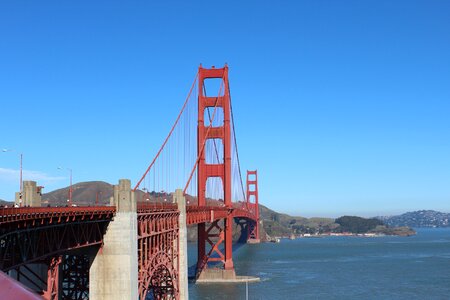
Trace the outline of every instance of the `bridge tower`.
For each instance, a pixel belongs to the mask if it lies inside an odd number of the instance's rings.
[[[198,163],[198,206],[206,206],[206,185],[208,178],[216,177],[220,177],[223,185],[224,199],[224,205],[228,208],[232,208],[231,169],[231,117],[228,72],[228,66],[226,65],[222,68],[217,68],[213,67],[210,69],[203,68],[200,64],[198,75],[198,141],[197,148],[199,160]],[[204,223],[198,225],[198,252],[197,277],[200,278],[207,269],[209,262],[219,262],[223,263],[224,271],[219,275],[225,278],[235,278],[234,266],[232,258],[232,231],[233,217],[229,214],[222,224],[217,221],[208,226]],[[223,163],[213,164],[208,164],[205,159],[205,153],[204,149],[208,139],[221,139],[223,144]],[[204,115],[207,108],[223,109],[223,125],[215,127],[205,125]],[[205,79],[218,79],[223,81],[218,96],[205,96]],[[211,246],[211,249],[206,254],[206,245]],[[218,247],[223,244],[224,253]]]
[[[247,171],[246,187],[246,201],[247,209],[254,212],[256,217],[256,222],[250,222],[248,226],[248,239],[249,243],[260,243],[259,230],[259,213],[258,190],[258,183],[257,170],[253,171]]]

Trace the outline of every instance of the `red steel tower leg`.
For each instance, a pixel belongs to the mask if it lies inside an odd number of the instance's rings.
[[[221,178],[224,192],[224,204],[227,208],[232,206],[231,191],[231,129],[230,125],[231,121],[230,100],[228,78],[228,68],[225,64],[225,67],[216,69],[217,68],[206,69],[200,66],[198,76],[199,83],[198,102],[198,142],[197,146],[199,159],[198,166],[198,206],[206,206],[206,183],[208,178],[215,177]],[[211,245],[211,233],[216,231],[210,229],[218,226],[216,222],[206,229],[206,224],[198,224],[198,256],[197,273],[201,272],[206,267],[209,261],[218,261],[210,256],[211,250],[207,255],[205,248],[208,242],[215,251],[223,265],[225,270],[234,270],[232,255],[232,226],[233,218],[230,216],[225,219],[223,227],[220,231],[224,238],[219,238],[214,245]],[[204,146],[207,139],[221,139],[223,143],[223,163],[213,164],[207,164],[205,160]],[[223,109],[223,125],[216,127],[205,126],[204,113],[208,107]],[[209,97],[204,94],[204,80],[213,78],[222,79],[223,83],[220,95],[212,97]],[[224,243],[224,253],[220,252],[218,245]]]
[[[60,281],[59,270],[62,259],[61,255],[56,257],[52,257],[50,260],[48,268],[47,277],[47,289],[43,294],[43,298],[47,300],[57,300],[59,297],[59,293],[60,293],[59,289]]]
[[[247,201],[247,207],[250,211],[254,212],[256,217],[256,221],[249,224],[248,229],[249,227],[248,239],[252,239],[255,241],[260,241],[259,232],[259,218],[258,185],[257,170],[254,171],[247,171],[247,178],[246,182],[247,188],[247,193],[246,197]],[[251,202],[252,198],[254,199],[254,203]]]

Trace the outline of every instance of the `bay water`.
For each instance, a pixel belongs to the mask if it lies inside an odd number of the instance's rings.
[[[427,229],[416,229],[417,235],[409,237],[386,236],[382,237],[337,237],[301,238],[294,240],[282,239],[280,243],[263,243],[255,245],[239,245],[233,253],[233,257],[237,274],[257,276],[261,278],[261,282],[248,284],[248,299],[450,299],[450,228],[431,228]],[[197,284],[189,283],[189,299],[246,299],[246,284]],[[188,244],[189,264],[194,264],[196,260],[196,244]]]

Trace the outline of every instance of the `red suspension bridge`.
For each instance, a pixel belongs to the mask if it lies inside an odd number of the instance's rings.
[[[247,171],[246,186],[244,186],[241,173],[228,77],[228,67],[207,69],[200,66],[183,106],[163,144],[133,189],[129,180],[123,180],[115,187],[110,207],[28,207],[0,209],[0,269],[10,276],[0,276],[0,292],[22,293],[21,299],[43,298],[48,299],[187,299],[187,283],[186,226],[196,225],[198,240],[197,247],[196,280],[201,281],[213,281],[236,280],[232,255],[233,224],[238,221],[244,225],[246,237],[251,242],[259,242],[258,182],[256,171]],[[40,203],[40,195],[35,183],[27,183],[24,193],[25,203]],[[25,285],[35,293],[23,288],[21,284]]]

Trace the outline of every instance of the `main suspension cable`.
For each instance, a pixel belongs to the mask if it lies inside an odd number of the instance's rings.
[[[233,132],[234,141],[236,150],[236,154],[238,166],[239,175],[241,186],[242,191],[244,199],[245,200],[246,200],[246,196],[244,190],[243,182],[242,177],[240,163],[238,151],[237,140],[235,130],[234,120],[232,104],[230,86],[229,82],[228,84],[228,90],[230,101],[230,107],[231,117]]]
[[[141,178],[136,185],[133,190],[136,191],[139,187],[141,183],[144,179],[154,164],[156,160],[157,159],[164,148],[176,126],[190,98],[190,96],[192,92],[196,82],[198,78],[198,71],[191,87],[188,95],[185,101],[179,114],[178,115],[176,120],[169,133],[164,142],[160,148],[157,154],[149,166],[146,170],[144,174]]]

